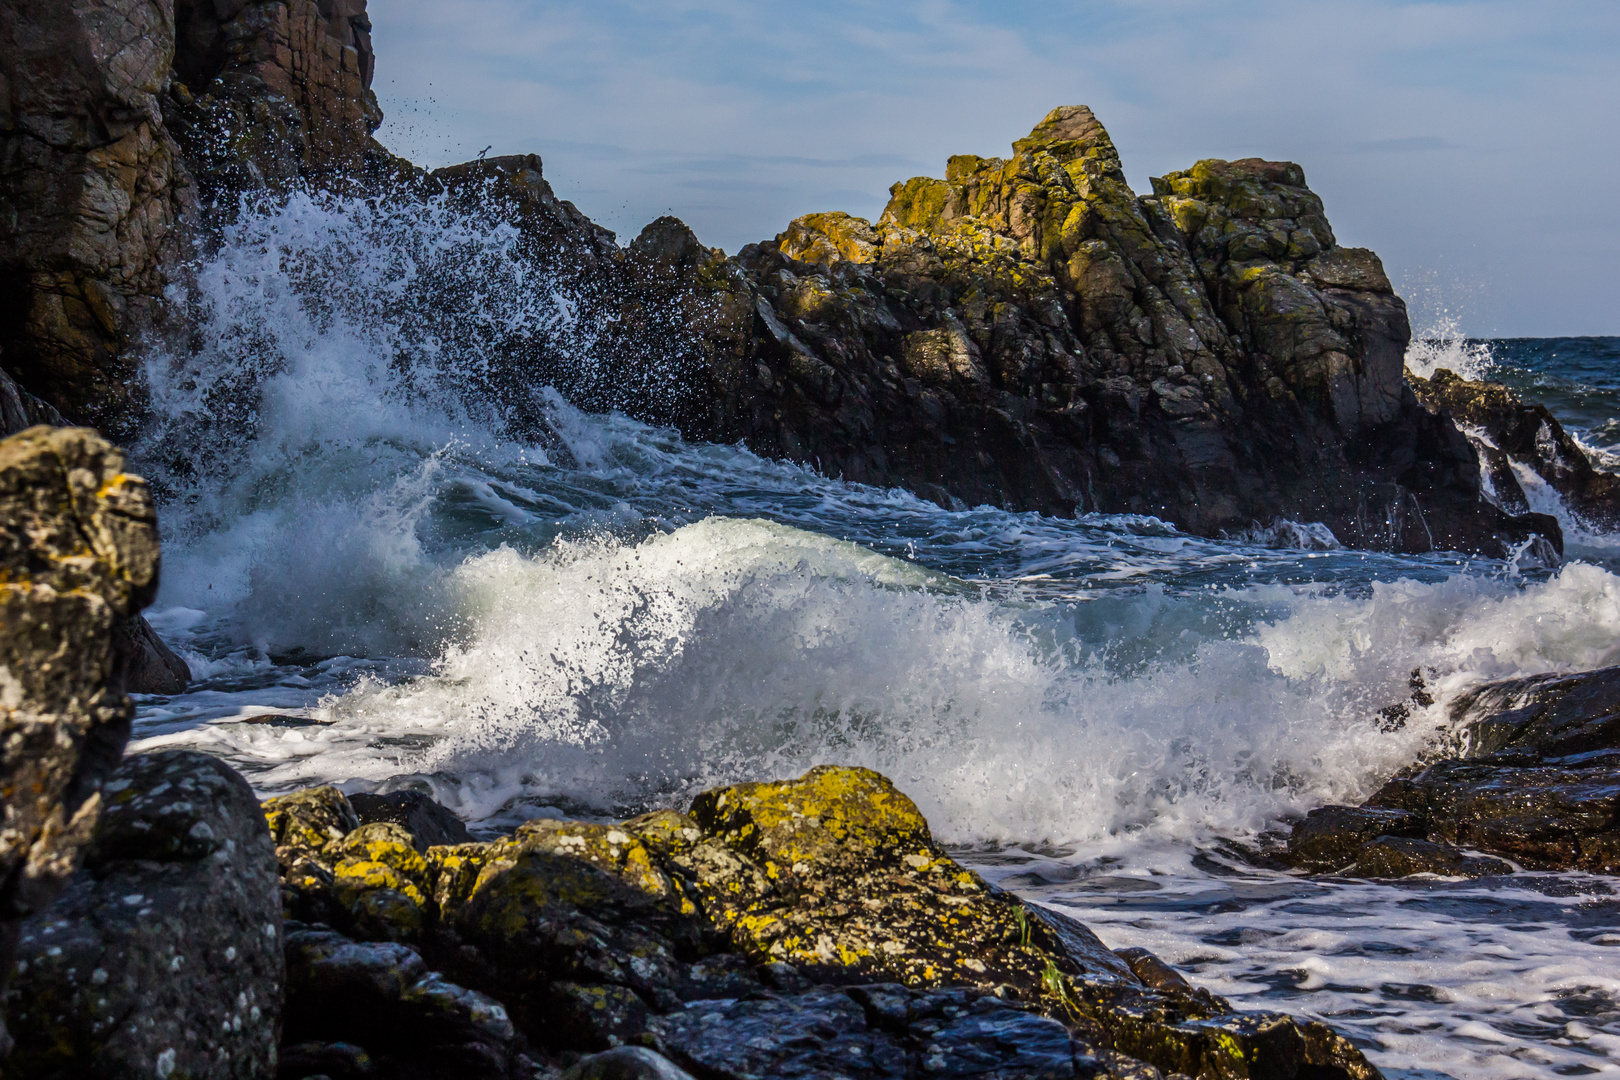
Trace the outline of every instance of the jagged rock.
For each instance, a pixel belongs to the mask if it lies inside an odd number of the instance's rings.
[[[527,823],[506,839],[417,849],[415,839],[395,822],[359,824],[343,795],[329,787],[268,800],[264,808],[278,840],[288,911],[321,911],[348,936],[310,930],[323,949],[371,949],[389,986],[406,984],[429,966],[508,1009],[516,1030],[555,1054],[637,1043],[663,1050],[700,1076],[759,1075],[762,1069],[812,1071],[836,1060],[868,1076],[912,1076],[911,1056],[920,1046],[963,1071],[1135,1077],[1179,1069],[1192,1075],[1365,1078],[1377,1075],[1350,1045],[1327,1028],[1272,1014],[1240,1014],[1145,953],[1115,956],[1081,923],[993,889],[941,852],[913,803],[881,776],[863,768],[821,767],[794,781],[740,785],[700,794],[689,814],[663,810],[614,825],[545,819]],[[358,1036],[353,1026],[297,1033],[299,1061],[357,1046],[375,1059],[380,1035]],[[908,985],[856,986],[877,977]],[[1071,1048],[1070,1028],[1085,1046]]]
[[[1612,531],[1620,527],[1620,476],[1596,469],[1582,449],[1543,405],[1525,403],[1511,389],[1496,383],[1467,380],[1444,368],[1427,380],[1409,375],[1410,383],[1424,404],[1484,433],[1480,448],[1489,459],[1499,456],[1527,465],[1561,496],[1577,518],[1595,530]],[[1525,496],[1511,469],[1493,465],[1492,476],[1495,489],[1504,506],[1526,505]]]
[[[375,65],[365,0],[175,0],[174,83],[163,101],[164,116],[209,200],[247,190],[284,187],[298,181],[339,189],[355,185],[363,178],[374,145],[371,135],[383,118],[370,86]]]
[[[127,349],[133,336],[152,321],[162,292],[161,262],[180,252],[177,223],[192,204],[189,177],[161,120],[158,102],[169,74],[175,41],[172,4],[117,0],[89,5],[46,0],[20,0],[0,7],[0,70],[6,74],[0,120],[0,250],[0,342],[6,366],[21,387],[74,421],[90,422],[115,435],[129,434],[141,405],[138,362]]]
[[[122,455],[93,433],[80,429],[36,427],[0,442],[0,792],[0,948],[0,981],[12,971],[11,954],[19,918],[43,909],[75,869],[77,849],[90,837],[102,804],[101,785],[116,766],[129,732],[131,709],[123,687],[130,656],[118,648],[113,630],[152,598],[158,586],[158,543],[155,512],[145,482],[125,472]]]
[[[1402,358],[1410,333],[1404,308],[1372,252],[1339,247],[1299,167],[1290,163],[1209,161],[1155,181],[1154,194],[1138,197],[1128,188],[1112,140],[1088,109],[1056,109],[1005,158],[952,157],[944,180],[918,177],[896,186],[877,224],[838,214],[807,215],[770,243],[748,246],[732,261],[694,262],[674,318],[676,343],[642,355],[697,355],[676,377],[704,381],[703,392],[677,396],[675,421],[690,435],[746,442],[758,452],[808,461],[851,480],[903,485],[936,498],[1063,513],[1081,510],[1156,514],[1192,531],[1213,535],[1279,517],[1324,522],[1348,545],[1412,551],[1446,548],[1501,554],[1532,533],[1562,542],[1554,520],[1510,514],[1482,499],[1476,455],[1449,419],[1425,411],[1403,379]],[[651,415],[634,401],[616,407]]]
[[[1362,808],[1328,807],[1315,811],[1295,827],[1286,856],[1295,866],[1314,871],[1341,871],[1360,876],[1396,876],[1419,872],[1474,874],[1506,872],[1498,860],[1465,857],[1457,848],[1471,848],[1509,859],[1532,869],[1582,869],[1604,874],[1620,871],[1620,667],[1575,675],[1546,675],[1488,684],[1459,699],[1452,707],[1453,726],[1466,749],[1463,757],[1436,760],[1420,771],[1388,781]]]
[[[83,865],[54,905],[23,923],[6,1010],[18,1046],[5,1066],[7,1075],[272,1077],[284,975],[274,852],[255,797],[245,781],[218,759],[188,751],[167,751],[126,759],[104,788],[106,807]]]
[[[128,653],[130,661],[126,674],[126,690],[131,693],[171,695],[184,692],[191,679],[191,672],[186,662],[169,648],[142,616],[137,614],[125,619],[115,627],[119,649]]]
[[[19,433],[33,426],[66,426],[65,421],[55,409],[34,395],[22,389],[4,369],[0,367],[0,438]]]

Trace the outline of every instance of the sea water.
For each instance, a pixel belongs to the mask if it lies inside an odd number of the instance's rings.
[[[941,840],[1002,885],[1080,916],[1112,946],[1145,945],[1233,1003],[1321,1017],[1353,1036],[1392,1077],[1620,1074],[1620,901],[1608,878],[1534,873],[1474,882],[1424,878],[1386,884],[1307,879],[1253,868],[1241,855],[1317,804],[1358,800],[1447,738],[1448,703],[1483,680],[1620,663],[1620,561],[1603,535],[1580,529],[1565,565],[1345,551],[1320,524],[1277,520],[1222,540],[1193,537],[1156,518],[1098,515],[1056,518],[984,507],[948,510],[899,490],[866,487],[619,417],[582,414],[541,385],[519,407],[481,392],[502,340],[537,334],[589,361],[592,332],[569,297],[519,258],[514,229],[451,211],[302,196],[244,212],[174,297],[197,325],[188,347],[156,351],[148,365],[155,419],[133,454],[159,493],[165,545],[162,594],[148,616],[197,676],[186,694],[139,700],[135,749],[191,746],[224,756],[266,794],[332,781],[349,790],[425,789],[487,836],[539,815],[620,816],[685,802],[711,785],[793,775],[822,762],[878,768],[915,799]],[[1554,408],[1599,455],[1620,443],[1615,340],[1467,342],[1450,335],[1418,343],[1412,363],[1503,379]],[[1392,728],[1379,710],[1408,699],[1417,672],[1435,701]]]

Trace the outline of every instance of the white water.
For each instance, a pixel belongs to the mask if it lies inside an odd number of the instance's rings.
[[[187,294],[204,347],[152,363],[157,424],[137,453],[164,493],[165,575],[154,624],[187,655],[201,681],[183,696],[142,702],[137,746],[192,745],[223,754],[267,792],[314,783],[424,785],[472,822],[492,830],[540,813],[612,814],[677,804],[712,784],[794,774],[823,761],[878,767],[918,801],[942,840],[988,852],[1013,844],[1068,848],[1064,872],[1101,866],[1196,894],[1219,883],[1193,855],[1226,837],[1251,838],[1316,804],[1361,798],[1444,734],[1446,702],[1483,679],[1620,662],[1620,578],[1589,564],[1538,573],[1441,556],[1403,558],[1342,551],[1319,526],[1284,523],[1224,542],[1188,537],[1153,519],[1096,516],[1066,521],[981,508],[949,512],[905,494],[844,484],[731,447],[696,445],[624,418],[581,415],[541,388],[514,397],[502,376],[512,340],[534,335],[589,354],[570,299],[518,258],[511,229],[433,208],[423,212],[306,199],[245,217]],[[1219,993],[1275,993],[1254,970],[1286,971],[1323,950],[1317,933],[1399,913],[1403,893],[1383,886],[1311,886],[1314,907],[1286,937],[1210,968]],[[1495,1049],[1467,1054],[1351,1017],[1387,1064],[1503,1076]],[[1439,699],[1396,731],[1380,731],[1377,710],[1402,700],[1417,669]],[[1147,944],[1182,962],[1210,924],[1191,917]],[[1601,970],[1608,954],[1558,928],[1570,972]],[[1459,1031],[1458,1008],[1394,995],[1401,1016],[1434,1014]],[[1508,1033],[1567,1064],[1547,1038]],[[1436,984],[1463,978],[1442,954]],[[1110,945],[1138,943],[1121,924]],[[1513,975],[1487,975],[1507,995]]]

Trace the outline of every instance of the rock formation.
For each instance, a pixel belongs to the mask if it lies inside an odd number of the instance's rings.
[[[1509,512],[1521,513],[1530,505],[1511,465],[1516,462],[1529,468],[1559,495],[1578,520],[1595,531],[1620,530],[1620,477],[1593,467],[1592,461],[1544,405],[1524,403],[1511,389],[1496,383],[1466,380],[1447,369],[1440,369],[1429,379],[1407,376],[1420,400],[1431,409],[1444,412],[1464,427],[1486,465],[1496,501]]]
[[[116,631],[154,595],[158,584],[158,542],[155,512],[145,482],[125,472],[121,454],[90,431],[37,427],[0,442],[0,980],[10,973],[19,919],[44,908],[74,870],[78,850],[88,839],[102,807],[102,786],[119,761],[133,713],[124,686],[131,655]]]
[[[126,758],[105,787],[106,807],[80,870],[54,904],[24,922],[6,1011],[17,1045],[4,1067],[6,1076],[52,1076],[237,1078],[274,1076],[285,974],[275,857],[257,800],[244,779],[215,758],[186,750]]]
[[[370,137],[381,117],[369,88],[373,62],[364,0],[115,0],[93,4],[22,0],[0,10],[0,351],[5,370],[26,390],[70,419],[122,439],[134,433],[141,417],[140,343],[165,327],[162,288],[183,273],[182,260],[204,224],[203,204],[298,180],[337,185],[390,158]]]
[[[1293,829],[1286,860],[1303,869],[1371,877],[1397,877],[1419,872],[1472,876],[1511,870],[1500,858],[1467,857],[1460,849],[1476,849],[1532,869],[1576,869],[1609,874],[1620,872],[1620,667],[1573,675],[1545,675],[1488,684],[1457,701],[1451,708],[1460,751],[1390,780],[1361,807],[1329,806],[1315,810]]]
[[[1151,1077],[1155,1069],[1195,1076],[1373,1077],[1378,1074],[1349,1043],[1324,1026],[1270,1013],[1240,1013],[1140,950],[1115,956],[1080,923],[998,891],[944,854],[912,802],[876,772],[823,766],[796,780],[717,789],[698,796],[688,815],[664,810],[616,824],[539,819],[496,841],[427,846],[394,821],[362,825],[343,795],[327,786],[269,800],[264,807],[281,861],[289,960],[286,1054],[334,1076],[358,1074],[359,1061],[417,1062],[418,1074],[487,1077],[517,1076],[528,1062],[626,1044],[647,1046],[698,1076],[823,1075],[911,1076],[917,1053],[1004,1076]],[[649,1076],[678,1076],[673,1065],[634,1055],[589,1067]]]
[[[1299,166],[1286,163],[1207,161],[1155,181],[1155,194],[1138,197],[1127,187],[1113,143],[1089,109],[1057,109],[1014,147],[1011,159],[951,158],[944,180],[916,178],[891,188],[891,201],[876,225],[838,213],[801,217],[773,242],[750,246],[729,262],[688,243],[680,277],[711,385],[706,412],[685,417],[688,433],[744,440],[761,452],[809,461],[854,480],[907,486],[935,497],[1060,513],[1093,511],[1155,514],[1191,531],[1212,535],[1279,518],[1325,522],[1350,545],[1408,551],[1448,548],[1497,554],[1530,532],[1559,537],[1550,519],[1507,514],[1481,499],[1476,455],[1449,420],[1424,410],[1401,375],[1410,327],[1374,253],[1339,247]]]

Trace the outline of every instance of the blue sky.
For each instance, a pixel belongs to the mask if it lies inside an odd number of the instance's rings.
[[[1615,0],[1402,2],[1395,0],[994,2],[825,0],[818,4],[729,0],[370,0],[386,145],[424,165],[450,164],[479,154],[539,152],[552,185],[625,241],[663,212],[683,217],[706,243],[730,250],[777,234],[793,216],[831,208],[876,218],[894,180],[940,174],[950,153],[1001,154],[1056,104],[1090,104],[1114,136],[1134,188],[1148,191],[1148,178],[1207,157],[1260,156],[1301,162],[1341,241],[1379,251],[1423,329],[1450,313],[1467,333],[1482,335],[1620,334],[1620,3]]]

